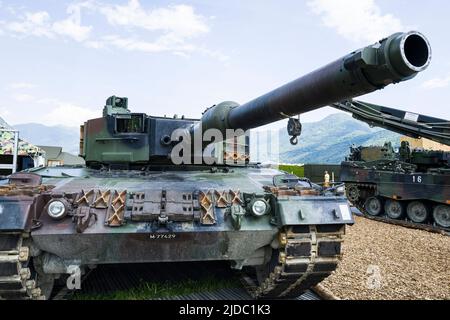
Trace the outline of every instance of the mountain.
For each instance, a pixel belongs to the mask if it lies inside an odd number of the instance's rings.
[[[251,141],[251,157],[253,161],[269,161],[287,163],[340,163],[348,153],[350,145],[381,145],[390,140],[394,146],[399,146],[400,135],[378,128],[371,128],[366,124],[357,120],[346,114],[337,113],[329,116],[320,121],[311,123],[304,123],[298,145],[294,146],[290,144],[286,129],[282,128],[271,134],[262,132],[252,132]],[[79,132],[77,128],[58,126],[46,126],[41,124],[29,123],[14,126],[20,131],[20,136],[31,143],[37,145],[62,146],[64,151],[74,154],[78,154],[79,142]],[[273,140],[267,139],[269,135]]]
[[[25,124],[20,124],[13,127],[19,131],[20,137],[35,145],[56,146],[62,147],[65,152],[77,155],[79,152],[79,129],[75,127],[55,126],[50,126],[34,123],[29,123]]]
[[[278,137],[278,153],[274,150],[273,137],[271,141],[267,139],[259,139],[257,145],[263,152],[256,153],[256,160],[254,155],[252,160],[259,161],[269,161],[285,163],[317,163],[336,164],[342,162],[349,151],[349,147],[353,144],[358,145],[382,145],[387,141],[391,141],[394,146],[399,146],[401,135],[379,128],[372,128],[368,125],[345,114],[333,114],[320,121],[311,123],[304,123],[302,129],[302,133],[296,146],[291,145],[285,128],[280,129],[276,134]],[[263,151],[270,150],[268,153]]]

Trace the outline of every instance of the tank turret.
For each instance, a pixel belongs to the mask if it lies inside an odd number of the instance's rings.
[[[418,73],[426,69],[430,62],[431,52],[430,46],[426,38],[418,32],[395,33],[376,43],[353,52],[325,66],[242,105],[229,101],[220,103],[206,110],[200,120],[179,118],[154,117],[128,111],[127,98],[110,97],[107,101],[102,118],[87,121],[82,128],[81,155],[85,158],[87,163],[124,164],[167,163],[176,145],[182,140],[199,141],[201,156],[207,145],[230,138],[227,130],[232,130],[235,136],[241,135],[247,130],[290,117],[287,130],[292,137],[291,141],[294,145],[301,132],[301,125],[298,119],[291,117],[341,101],[349,99],[381,89],[388,85],[411,79]],[[215,129],[214,139],[206,139],[204,135],[208,129]],[[199,153],[194,151],[188,150],[194,157]],[[195,142],[188,147],[195,149]],[[179,128],[180,135],[173,134]],[[177,154],[184,151],[176,150]]]

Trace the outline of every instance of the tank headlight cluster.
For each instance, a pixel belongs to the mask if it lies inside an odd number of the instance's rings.
[[[49,202],[47,206],[47,213],[52,219],[59,220],[63,218],[67,215],[68,208],[67,203],[64,199],[54,199]]]
[[[338,186],[336,189],[336,193],[339,194],[344,195],[345,193],[345,189],[344,185],[340,185],[342,186]]]
[[[254,198],[250,203],[250,205],[251,213],[256,216],[260,216],[264,215],[268,213],[270,209],[270,207],[268,203],[265,199],[258,198]]]

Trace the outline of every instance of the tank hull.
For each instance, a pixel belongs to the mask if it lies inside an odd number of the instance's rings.
[[[341,168],[341,180],[346,183],[347,194],[352,204],[356,206],[365,214],[371,217],[376,217],[383,218],[388,222],[396,222],[401,221],[412,227],[433,228],[439,230],[450,231],[450,227],[442,223],[442,220],[435,216],[437,208],[447,208],[450,203],[450,172],[446,170],[430,172],[412,172],[406,173],[383,170],[371,169],[364,166],[359,166],[354,162],[343,162]],[[415,203],[419,203],[423,204],[425,218],[414,221],[414,215],[408,214],[408,209],[412,210],[411,207]],[[380,212],[376,211],[371,214],[368,210],[368,200],[374,197],[380,201]],[[397,213],[389,215],[393,202],[396,207]]]
[[[15,248],[9,248],[8,253],[18,249],[17,260],[0,263],[0,272],[10,270],[11,263],[16,266],[17,274],[12,274],[4,284],[0,283],[0,296],[8,298],[15,295],[24,298],[43,297],[43,286],[62,276],[71,276],[74,269],[82,273],[99,264],[228,260],[233,268],[272,266],[285,271],[273,275],[270,288],[262,288],[255,279],[254,297],[288,297],[299,294],[327,276],[336,268],[339,258],[344,224],[354,223],[345,197],[331,194],[321,194],[309,188],[299,190],[278,188],[273,185],[274,177],[285,174],[278,170],[249,167],[218,170],[212,174],[211,169],[151,171],[143,173],[116,170],[104,172],[92,168],[41,168],[33,173],[43,177],[42,185],[17,188],[3,185],[5,190],[0,199],[0,204],[15,203],[14,221],[0,214],[0,244],[17,243]],[[249,198],[256,195],[267,200],[271,211],[257,217],[249,211]],[[50,213],[49,204],[55,201],[68,202],[69,214],[62,218],[54,219]],[[16,281],[27,268],[31,270],[27,281],[14,284],[19,286],[11,292],[11,281]],[[20,261],[20,249],[25,247],[28,252],[25,261]],[[35,282],[35,287],[29,291],[25,285],[31,280]],[[297,282],[298,278],[308,279],[308,282]],[[0,256],[7,248],[0,247]],[[267,277],[276,269],[269,269]]]

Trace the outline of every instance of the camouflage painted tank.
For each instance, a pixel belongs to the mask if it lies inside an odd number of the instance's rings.
[[[64,167],[42,168],[13,175],[0,189],[0,297],[5,298],[49,298],[54,279],[76,280],[76,276],[100,264],[120,263],[225,260],[235,269],[251,268],[257,271],[249,274],[250,290],[256,298],[293,297],[321,281],[335,269],[341,254],[341,245],[345,224],[354,223],[346,198],[336,190],[322,190],[308,182],[277,170],[263,168],[248,159],[248,136],[246,130],[383,88],[387,85],[409,79],[428,66],[430,54],[428,41],[417,32],[395,34],[375,44],[356,51],[328,65],[243,105],[232,102],[223,102],[208,109],[199,120],[192,119],[156,117],[129,111],[127,99],[113,96],[108,99],[102,117],[86,121],[81,128],[80,154],[86,159],[86,167]],[[302,127],[297,119],[291,118],[287,126],[295,144]]]
[[[389,142],[383,147],[352,147],[349,157],[342,163],[341,180],[346,183],[347,198],[366,215],[385,221],[413,227],[419,227],[430,230],[441,230],[450,231],[450,152],[440,151],[411,150],[407,141],[403,141],[399,151],[396,153]],[[433,118],[432,123],[437,124],[442,123],[441,128],[447,127],[447,144],[450,144],[450,128],[447,121]],[[442,132],[441,139],[445,138]]]

